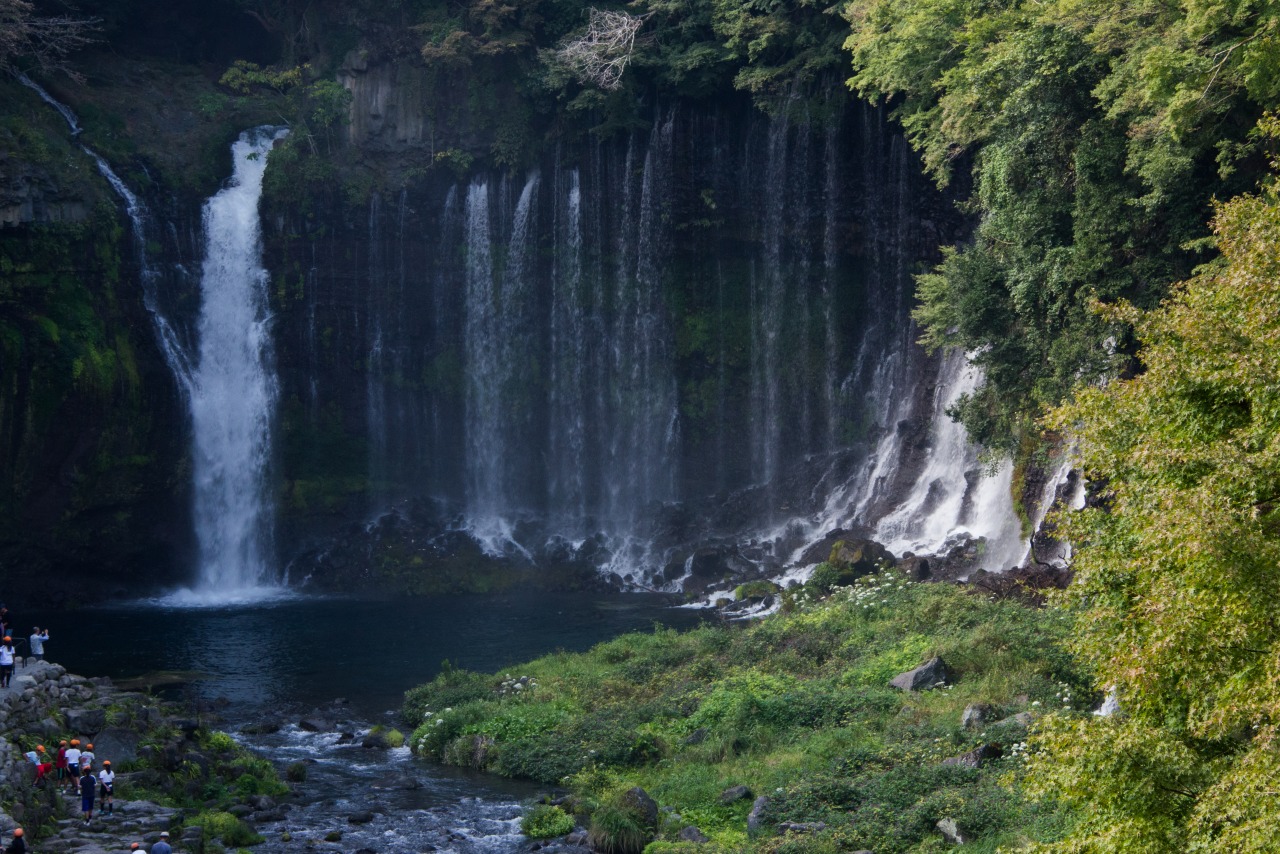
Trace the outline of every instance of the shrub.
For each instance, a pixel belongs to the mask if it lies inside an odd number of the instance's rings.
[[[428,712],[439,712],[446,708],[456,708],[478,700],[490,699],[494,697],[492,677],[450,667],[442,672],[431,682],[406,691],[402,712],[404,718],[412,727],[418,727],[425,723]]]
[[[588,833],[589,844],[596,850],[606,854],[641,854],[650,840],[651,834],[643,828],[635,815],[630,811],[614,805],[603,805],[593,813]]]
[[[285,772],[286,779],[292,782],[298,783],[305,782],[308,770],[306,762],[298,761],[289,763],[286,767]]]
[[[572,818],[557,806],[538,804],[523,815],[521,821],[521,830],[526,836],[536,839],[549,839],[567,834],[573,830],[574,822]]]
[[[200,744],[204,750],[216,753],[230,753],[239,751],[239,744],[227,733],[216,731],[205,731],[200,738]]]
[[[225,846],[241,847],[259,844],[265,839],[251,829],[248,825],[232,814],[225,812],[206,811],[199,814],[188,822],[192,825],[201,827],[206,838],[219,839]]]

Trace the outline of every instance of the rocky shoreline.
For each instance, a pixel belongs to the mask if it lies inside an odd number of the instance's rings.
[[[79,676],[54,663],[33,661],[19,668],[8,689],[0,690],[0,725],[5,733],[0,740],[0,833],[7,840],[15,827],[24,827],[29,845],[44,854],[91,854],[127,851],[135,841],[147,849],[167,830],[175,849],[200,854],[205,850],[206,829],[197,823],[186,823],[198,811],[161,805],[152,800],[160,795],[206,791],[226,765],[200,743],[208,737],[211,715],[186,716],[182,708],[139,692],[121,690],[108,679]],[[35,767],[23,754],[40,743],[53,755],[59,740],[72,738],[94,742],[95,771],[108,759],[117,770],[114,810],[106,816],[96,810],[92,822],[83,822],[78,797],[62,792],[54,779],[37,785]],[[259,797],[257,805],[274,807],[274,803]],[[221,805],[211,798],[207,806],[218,809]],[[247,803],[234,811],[245,812],[252,808]]]

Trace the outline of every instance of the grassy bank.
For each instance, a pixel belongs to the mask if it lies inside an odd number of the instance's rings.
[[[496,675],[450,670],[407,694],[403,714],[414,727],[413,750],[442,762],[568,786],[573,795],[562,806],[591,830],[598,848],[620,852],[731,851],[928,851],[947,847],[937,822],[950,819],[976,851],[1056,838],[1068,817],[1022,799],[1019,790],[1027,717],[1050,711],[1078,715],[1091,690],[1061,644],[1071,628],[1067,615],[980,596],[948,585],[912,583],[888,571],[826,593],[807,588],[787,595],[782,612],[748,625],[708,625],[693,631],[627,635],[580,654],[557,653]],[[952,671],[945,685],[918,694],[890,688],[889,679],[938,655]],[[655,823],[627,792],[639,785],[662,807]],[[943,764],[983,745],[1000,745],[979,762]],[[984,723],[961,726],[966,706],[987,705]],[[676,841],[681,830],[693,826],[711,840],[707,845]],[[747,819],[760,796],[769,798],[750,833]]]

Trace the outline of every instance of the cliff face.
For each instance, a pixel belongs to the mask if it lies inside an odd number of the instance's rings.
[[[180,349],[193,354],[202,245],[198,205],[227,173],[228,131],[296,116],[291,135],[270,154],[262,216],[278,388],[269,489],[276,509],[275,556],[294,575],[343,586],[355,571],[404,589],[429,589],[516,564],[608,571],[635,584],[673,586],[701,549],[702,566],[776,568],[821,525],[873,524],[918,472],[938,365],[915,345],[911,278],[962,230],[948,203],[932,190],[881,110],[856,103],[836,80],[798,85],[776,98],[768,114],[730,88],[709,98],[643,87],[575,111],[538,102],[509,60],[433,66],[407,54],[356,48],[333,72],[350,101],[259,97],[231,98],[189,67],[101,60],[93,82],[57,92],[77,109],[125,118],[118,133],[85,132],[87,144],[102,149],[150,210],[143,238],[66,133],[49,124],[44,135],[62,147],[63,165],[44,170],[14,142],[11,225],[0,230],[0,244],[16,248],[29,234],[56,235],[77,263],[6,249],[14,262],[61,270],[81,295],[56,300],[91,319],[85,354],[54,337],[56,356],[38,355],[32,330],[19,333],[23,355],[6,382],[12,524],[4,541],[11,578],[28,566],[105,566],[103,577],[136,586],[190,575],[189,433],[184,402],[159,344],[153,311],[163,314]],[[23,108],[56,125],[54,113],[29,97]],[[874,458],[887,438],[894,438],[892,466]],[[69,365],[61,381],[43,373],[60,358]],[[52,220],[84,214],[73,230]],[[345,118],[317,118],[338,103]]]
[[[612,132],[565,136],[519,166],[502,166],[492,109],[510,94],[497,84],[477,103],[477,81],[454,74],[448,89],[417,63],[350,55],[338,77],[353,95],[339,160],[357,164],[321,180],[292,139],[291,150],[274,153],[263,211],[281,387],[279,540],[286,560],[309,546],[324,554],[339,530],[345,567],[415,564],[423,576],[473,548],[493,559],[604,566],[636,583],[665,584],[653,574],[668,564],[675,575],[698,546],[755,536],[761,530],[820,509],[834,484],[852,475],[886,432],[919,433],[936,365],[913,343],[911,277],[960,227],[879,110],[855,103],[835,82],[795,90],[770,116],[736,94],[714,101],[649,96],[632,121]],[[881,473],[885,495],[915,471],[910,447],[891,473]],[[774,565],[794,543],[773,541],[750,560]],[[386,528],[365,525],[393,508],[401,515],[390,541]],[[913,407],[918,421],[898,424]]]

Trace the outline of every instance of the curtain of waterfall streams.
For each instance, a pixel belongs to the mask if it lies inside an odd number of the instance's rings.
[[[200,549],[199,578],[193,593],[199,599],[218,600],[253,598],[275,588],[270,568],[272,511],[265,479],[271,458],[273,418],[276,395],[266,291],[268,276],[262,265],[258,203],[270,148],[283,133],[268,128],[245,132],[232,146],[234,172],[229,184],[207,202],[204,211],[206,250],[202,275],[202,302],[198,324],[199,358],[193,379],[191,399],[196,530]]]
[[[281,398],[307,402],[306,430],[324,436],[336,413],[365,425],[351,438],[367,456],[369,535],[383,519],[430,513],[421,540],[445,544],[464,534],[488,557],[520,562],[577,561],[634,586],[688,591],[692,554],[708,547],[730,564],[777,575],[812,559],[814,544],[838,533],[885,538],[894,550],[934,553],[975,538],[987,568],[1007,568],[1026,550],[1010,500],[1008,467],[988,473],[945,409],[982,381],[960,354],[928,357],[911,318],[913,277],[948,238],[908,144],[886,131],[882,110],[790,94],[775,115],[659,103],[649,128],[557,148],[528,171],[478,170],[455,181],[440,177],[391,196],[373,194],[357,241],[312,242],[309,257],[275,260],[308,268],[297,312],[283,317],[303,372],[282,377]],[[325,365],[361,365],[358,384]]]

